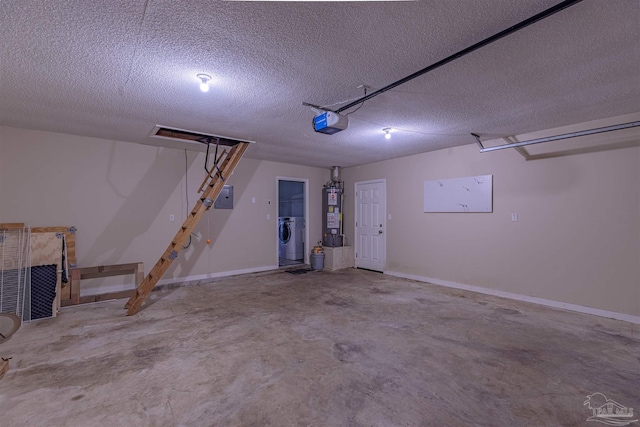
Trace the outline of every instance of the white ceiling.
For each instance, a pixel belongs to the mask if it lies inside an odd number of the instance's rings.
[[[183,0],[115,0],[104,2],[73,0],[2,0],[1,7],[0,124],[147,144],[166,145],[166,141],[148,138],[155,124],[257,141],[246,155],[254,158],[325,167],[333,165],[350,166],[475,142],[470,131],[487,137],[508,136],[640,111],[640,0],[586,0],[518,32],[370,100],[350,116],[349,129],[334,135],[314,134],[311,123],[314,113],[301,102],[327,105],[362,97],[362,83],[377,90],[552,6],[561,0],[429,0],[410,2],[239,2]],[[196,73],[210,73],[215,79],[208,94],[199,91]],[[389,141],[382,137],[385,126],[397,129]]]

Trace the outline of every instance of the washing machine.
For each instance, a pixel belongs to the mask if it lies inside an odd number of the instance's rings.
[[[279,258],[285,258],[286,254],[286,246],[292,238],[290,224],[289,226],[290,218],[288,217],[278,217],[279,224],[278,231],[279,244],[278,249],[278,254]]]
[[[303,217],[284,217],[279,220],[279,240],[280,244],[279,249],[279,256],[289,260],[300,260],[304,258],[304,238],[305,222]]]

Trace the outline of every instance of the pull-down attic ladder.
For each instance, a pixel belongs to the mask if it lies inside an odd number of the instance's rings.
[[[249,146],[249,142],[236,142],[229,150],[225,150],[215,159],[215,163],[199,188],[198,193],[203,193],[167,248],[129,300],[125,306],[128,316],[136,313],[142,305],[144,301],[165,273],[184,245],[205,212],[210,209],[223,188],[225,181],[231,174]]]

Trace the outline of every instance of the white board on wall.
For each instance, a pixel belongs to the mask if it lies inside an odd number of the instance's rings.
[[[424,184],[424,212],[492,212],[492,175],[483,175],[470,177],[425,181]]]

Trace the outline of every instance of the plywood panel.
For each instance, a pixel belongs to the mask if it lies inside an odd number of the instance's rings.
[[[57,235],[57,233],[32,233],[30,241],[31,245],[31,266],[47,265],[56,264],[60,270],[62,266],[62,235]]]
[[[69,269],[67,276],[68,283],[61,283],[61,300],[70,300],[71,296],[71,282],[72,280],[70,270],[77,265],[76,254],[76,239],[75,237],[76,227],[67,227],[59,226],[57,227],[35,227],[31,229],[32,233],[47,233],[51,232],[64,234],[66,249],[67,262]]]

